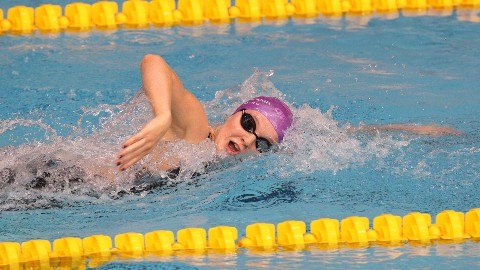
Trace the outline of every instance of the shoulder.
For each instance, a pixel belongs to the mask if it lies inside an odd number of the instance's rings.
[[[176,131],[182,133],[180,137],[191,143],[199,143],[208,137],[209,127],[208,118],[205,112],[203,104],[191,93],[185,89],[180,98],[176,99],[177,98],[172,99],[172,128]]]

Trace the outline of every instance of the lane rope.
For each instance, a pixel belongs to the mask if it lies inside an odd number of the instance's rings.
[[[94,29],[141,28],[147,28],[151,25],[158,27],[167,27],[177,25],[195,25],[202,24],[207,21],[211,23],[224,23],[248,21],[259,21],[265,18],[272,20],[284,20],[289,17],[298,18],[309,18],[321,15],[325,16],[364,15],[369,15],[374,12],[381,13],[393,13],[401,10],[405,12],[416,12],[420,15],[431,9],[440,10],[450,10],[454,8],[461,7],[466,10],[480,6],[480,0],[288,0],[236,0],[234,5],[228,0],[163,0],[153,0],[149,2],[140,0],[128,0],[122,3],[120,13],[118,2],[108,1],[100,1],[90,5],[85,3],[79,2],[68,4],[63,8],[59,5],[45,4],[35,8],[26,6],[16,6],[9,8],[6,14],[0,8],[0,34],[8,33],[15,34],[31,34],[37,31],[41,33],[54,33],[64,31],[90,31]]]
[[[256,223],[248,225],[245,230],[245,236],[238,240],[238,229],[232,226],[217,226],[208,229],[208,237],[205,228],[187,228],[178,230],[175,239],[173,231],[157,230],[144,234],[131,232],[115,235],[113,242],[111,237],[106,235],[94,235],[83,238],[73,237],[64,237],[53,241],[53,249],[50,241],[39,239],[19,243],[15,242],[0,242],[0,266],[18,267],[22,264],[26,267],[53,267],[64,266],[72,268],[88,263],[90,268],[118,258],[140,258],[150,256],[174,256],[186,253],[191,254],[207,254],[211,252],[223,254],[231,254],[243,249],[265,252],[289,250],[303,250],[309,248],[320,248],[363,247],[375,243],[384,246],[410,243],[429,245],[435,242],[461,243],[466,239],[480,239],[480,208],[475,208],[465,213],[447,209],[436,215],[436,223],[432,223],[432,219],[429,214],[417,212],[410,213],[402,217],[389,214],[383,214],[374,218],[371,228],[369,218],[356,216],[347,217],[341,221],[329,218],[320,218],[311,222],[307,233],[306,222],[293,220],[284,221],[276,225],[269,223]]]

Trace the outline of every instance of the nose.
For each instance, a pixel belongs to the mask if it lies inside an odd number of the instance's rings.
[[[256,137],[253,133],[247,132],[246,133],[243,139],[243,140],[245,144],[246,148],[252,148],[250,147],[255,146]]]

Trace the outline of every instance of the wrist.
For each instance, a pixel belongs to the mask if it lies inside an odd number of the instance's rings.
[[[172,114],[170,112],[166,112],[164,113],[158,114],[154,116],[153,121],[158,122],[164,123],[163,124],[164,126],[166,123],[169,127],[172,121]]]

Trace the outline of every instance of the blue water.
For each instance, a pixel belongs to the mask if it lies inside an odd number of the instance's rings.
[[[22,36],[0,35],[0,170],[13,167],[17,174],[10,183],[4,170],[0,190],[0,241],[20,242],[39,238],[51,240],[67,236],[86,237],[95,234],[114,235],[132,231],[143,233],[159,229],[176,231],[186,227],[236,226],[242,236],[248,224],[259,222],[277,223],[291,219],[309,222],[322,217],[341,219],[357,214],[372,219],[384,212],[402,216],[415,210],[435,215],[446,208],[464,212],[479,206],[480,122],[479,68],[480,40],[478,33],[478,10],[457,9],[438,17],[432,10],[425,16],[413,17],[406,13],[360,17],[297,19],[216,25],[81,33],[37,34]],[[243,157],[239,160],[217,160],[217,167],[193,179],[187,177],[170,182],[165,186],[133,193],[131,188],[139,188],[133,173],[115,175],[115,182],[94,173],[100,167],[111,168],[119,144],[141,126],[149,117],[141,98],[140,105],[132,105],[132,98],[140,87],[139,62],[146,53],[160,54],[168,61],[187,87],[204,103],[212,121],[220,122],[237,103],[253,94],[282,94],[294,108],[296,124],[277,153]],[[243,249],[232,255],[201,255],[122,260],[106,264],[104,269],[133,268],[272,268],[420,268],[429,269],[438,266],[445,268],[477,269],[480,244],[469,240],[459,244],[405,245],[394,247],[343,248],[330,250],[316,248],[294,252],[256,253]],[[345,134],[346,125],[405,123],[448,125],[461,131],[462,135],[435,137],[399,133],[371,134]],[[32,188],[32,179],[49,170],[53,173],[44,187]],[[77,173],[72,167],[81,169],[84,182],[71,181]],[[188,172],[196,171],[195,162],[190,160]],[[5,10],[14,4],[8,1],[0,5]],[[41,1],[31,1],[27,5],[38,6]]]

